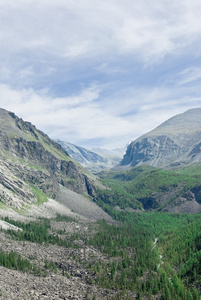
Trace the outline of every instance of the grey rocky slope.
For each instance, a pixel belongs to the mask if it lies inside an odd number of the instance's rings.
[[[175,116],[163,123],[155,129],[140,137],[131,143],[128,147],[123,159],[120,164],[121,167],[127,168],[139,165],[144,164],[156,167],[170,168],[176,166],[180,166],[200,161],[201,159],[201,108],[197,108],[189,110],[184,113]]]
[[[116,151],[110,151],[102,149],[95,149],[91,151],[85,148],[72,144],[71,143],[59,140],[55,141],[59,144],[67,151],[71,158],[80,163],[81,165],[92,173],[96,173],[113,167],[119,163],[123,156],[123,153]]]
[[[88,207],[92,216],[94,210],[95,219],[104,217],[99,209],[100,216],[98,218],[96,205],[91,205],[91,199],[95,195],[96,186],[101,186],[96,177],[92,175],[76,162],[70,158],[68,154],[59,144],[52,140],[46,135],[29,122],[25,122],[14,114],[3,109],[0,109],[0,200],[0,206],[5,205],[11,207],[20,209],[25,205],[30,205],[34,203],[47,201],[48,197],[59,200],[62,193],[61,187],[74,191],[75,203],[79,197],[83,203],[83,207]],[[76,204],[74,210],[76,213]],[[83,201],[84,197],[85,203]]]
[[[96,153],[89,150],[64,141],[57,140],[55,141],[59,144],[67,151],[71,158],[78,162],[84,167],[93,173],[94,172],[100,171],[106,168],[107,168],[107,161],[101,156]]]
[[[80,147],[70,143],[58,140],[55,141],[62,146],[68,153],[73,159],[80,163],[84,165],[91,162],[92,163],[103,163],[104,161],[103,157],[102,157],[94,152],[93,152],[82,147]]]
[[[1,252],[10,253],[15,253],[25,260],[32,264],[39,271],[27,270],[24,272],[11,267],[0,266],[0,299],[19,300],[32,299],[36,300],[43,299],[55,300],[56,299],[106,299],[111,299],[116,296],[116,290],[104,289],[92,283],[96,276],[93,271],[88,268],[86,262],[94,265],[99,261],[108,263],[109,259],[105,256],[97,249],[89,245],[85,245],[84,241],[85,237],[96,233],[96,225],[89,220],[77,217],[72,213],[71,217],[76,219],[64,221],[58,221],[54,219],[50,221],[49,233],[54,236],[59,233],[60,238],[64,240],[73,240],[74,247],[66,247],[55,244],[36,243],[27,240],[23,241],[12,239],[10,235],[4,231],[0,230]],[[27,221],[34,220],[27,217]],[[12,217],[16,219],[16,215]],[[38,224],[41,221],[37,220]]]

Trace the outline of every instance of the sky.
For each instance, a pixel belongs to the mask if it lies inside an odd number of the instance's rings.
[[[159,125],[171,117],[192,108],[201,107],[201,1],[195,0],[160,1],[136,0],[77,0],[0,0],[0,107],[13,112],[18,116],[31,123],[54,139],[60,139],[90,149],[99,147],[109,149],[120,148]]]

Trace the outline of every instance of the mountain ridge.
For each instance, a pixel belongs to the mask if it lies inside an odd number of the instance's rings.
[[[113,167],[120,162],[121,158],[120,159],[121,155],[118,152],[101,149],[88,150],[88,149],[75,145],[71,143],[59,140],[55,141],[62,146],[68,153],[72,159],[73,159],[79,163],[90,172],[95,174],[103,170],[109,169]]]
[[[143,135],[134,141],[127,147],[127,151],[118,167],[128,168],[139,165],[144,164],[156,167],[169,168],[180,165],[185,165],[191,163],[196,162],[201,160],[201,108],[189,110],[182,114],[177,115],[169,119],[151,131]]]
[[[74,196],[75,203],[79,203],[79,198],[82,202],[83,208],[86,207],[89,211],[88,216],[93,219],[101,218],[112,219],[95,204],[91,202],[96,192],[96,186],[101,186],[96,177],[91,174],[69,156],[69,154],[57,143],[49,138],[46,134],[39,130],[29,122],[26,122],[16,116],[13,112],[9,112],[0,108],[0,201],[0,208],[5,206],[17,209],[23,209],[24,206],[41,203],[48,201],[48,197],[54,199],[60,202],[63,198],[60,199],[61,189],[66,191],[66,195],[69,195],[68,190],[71,190],[75,193],[70,195],[72,199]],[[68,206],[68,201],[65,201],[65,205]],[[74,205],[74,210],[76,213],[76,205]]]

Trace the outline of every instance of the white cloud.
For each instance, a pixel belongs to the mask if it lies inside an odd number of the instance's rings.
[[[125,132],[130,126],[130,122],[120,118],[104,110],[104,107],[98,105],[95,101],[99,95],[99,88],[95,86],[90,87],[82,91],[78,95],[74,95],[64,98],[53,98],[42,92],[35,93],[33,89],[15,90],[6,85],[0,85],[1,106],[9,110],[13,111],[19,116],[26,120],[30,121],[38,127],[38,129],[43,130],[52,137],[57,138],[62,138],[67,141],[71,141],[86,140],[100,138],[105,140],[124,136]]]
[[[201,79],[201,67],[191,67],[189,68],[188,68],[178,74],[179,80],[179,84],[182,85],[196,81]]]
[[[200,64],[193,68],[190,60],[186,63],[182,58],[190,55],[191,59],[200,59],[200,47],[201,31],[201,3],[197,0],[160,1],[156,0],[151,1],[145,0],[138,1],[124,0],[85,0],[81,1],[65,0],[22,0],[16,1],[10,0],[4,1],[0,0],[0,41],[1,45],[0,54],[0,105],[14,112],[21,117],[32,122],[51,136],[65,139],[72,142],[85,141],[91,139],[102,139],[102,143],[111,144],[129,140],[142,134],[158,125],[168,117],[192,107],[200,106],[199,86],[190,86],[200,80],[201,76]],[[181,65],[173,67],[176,60],[181,58]],[[173,78],[168,82],[164,80],[168,78]]]
[[[146,90],[133,90],[133,99],[130,91],[125,91],[124,102],[119,98],[112,99],[113,105],[107,101],[99,101],[101,96],[102,91],[99,86],[93,85],[67,97],[52,97],[47,90],[44,90],[36,92],[32,89],[15,90],[7,85],[0,85],[0,90],[1,106],[14,112],[25,120],[30,121],[40,129],[52,137],[61,139],[78,144],[82,141],[82,145],[86,147],[96,146],[92,140],[101,140],[102,146],[106,146],[112,148],[119,146],[124,146],[128,141],[136,138],[159,125],[168,118],[189,108],[199,106],[201,98],[187,98],[174,99],[172,94],[164,89]],[[129,98],[125,96],[129,93]]]
[[[20,51],[43,51],[58,58],[67,56],[68,58],[98,55],[105,53],[109,53],[109,55],[118,55],[128,53],[140,57],[144,60],[151,59],[157,60],[167,54],[170,54],[193,43],[196,39],[200,39],[201,34],[199,29],[201,24],[200,16],[201,6],[198,2],[194,0],[189,4],[188,1],[182,0],[172,3],[168,1],[159,2],[155,0],[151,2],[144,0],[139,3],[131,1],[114,1],[98,0],[95,2],[91,0],[85,0],[81,2],[69,1],[55,1],[19,1],[15,4],[11,1],[1,2],[2,11],[0,12],[1,20],[0,24],[2,29],[0,37],[1,44],[5,43],[12,53]]]
[[[153,0],[152,2],[145,0],[139,2],[128,0],[123,2],[119,0],[99,0],[95,2],[91,0],[76,1],[52,0],[44,1],[26,0],[17,1],[0,1],[0,41],[1,45],[0,54],[0,76],[1,82],[23,87],[25,83],[30,86],[40,86],[43,78],[46,85],[53,84],[52,80],[64,75],[61,70],[65,69],[65,77],[69,78],[82,76],[87,78],[94,70],[99,71],[101,75],[106,74],[112,76],[120,74],[125,71],[124,61],[131,62],[125,66],[130,70],[136,62],[146,66],[161,62],[168,56],[176,56],[188,54],[192,56],[200,56],[200,52],[196,45],[200,44],[201,34],[201,21],[200,17],[201,5],[197,0],[188,1],[182,0],[175,2]],[[81,77],[80,82],[85,80]],[[82,73],[79,72],[82,67]]]
[[[19,90],[14,89],[9,86],[5,84],[0,85],[0,89],[1,105],[6,108],[12,110],[13,108],[15,113],[21,114],[47,114],[50,112],[58,111],[62,109],[76,108],[77,106],[81,107],[95,100],[99,97],[99,87],[94,85],[81,91],[76,95],[72,95],[68,97],[59,98],[57,97],[54,98],[48,94],[48,90],[34,91],[32,88]]]

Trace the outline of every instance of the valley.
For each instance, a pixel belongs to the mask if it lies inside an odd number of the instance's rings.
[[[11,218],[3,217],[4,222],[13,225],[23,230],[16,231],[11,228],[6,231],[2,229],[0,233],[1,243],[0,259],[1,277],[1,299],[188,299],[200,299],[200,281],[201,277],[200,264],[200,250],[201,246],[200,231],[201,227],[199,215],[191,215],[160,213],[140,213],[119,212],[116,216],[116,224],[109,224],[104,221],[97,221],[73,215],[71,217],[57,214],[54,218],[30,217],[21,214],[21,221],[16,220],[16,215]]]
[[[112,299],[196,300],[201,299],[201,167],[198,129],[200,124],[197,111],[184,114],[185,123],[189,121],[189,115],[196,113],[195,124],[191,128],[190,134],[186,136],[188,142],[184,143],[184,135],[179,142],[187,146],[183,148],[182,160],[177,157],[178,148],[172,148],[173,143],[167,143],[170,128],[171,138],[176,143],[177,130],[184,128],[177,123],[177,119],[183,125],[182,115],[167,122],[163,132],[167,137],[157,140],[155,132],[147,134],[151,140],[154,136],[154,148],[152,149],[153,140],[147,144],[143,138],[130,144],[122,161],[112,169],[91,173],[70,156],[68,152],[29,122],[25,122],[13,113],[0,109],[0,227],[0,299],[89,299],[93,300]],[[156,131],[161,135],[161,126]],[[193,141],[189,140],[192,133]],[[187,150],[190,142],[191,149]],[[143,156],[141,151],[143,146]]]

